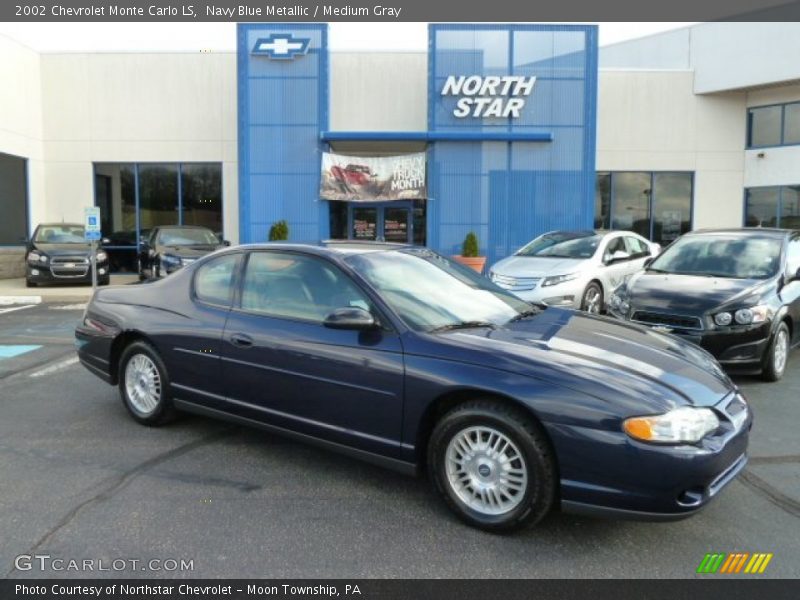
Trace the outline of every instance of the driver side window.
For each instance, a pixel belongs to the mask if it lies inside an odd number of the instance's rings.
[[[367,296],[338,268],[324,260],[295,253],[267,252],[252,252],[249,257],[243,281],[241,309],[274,317],[311,321],[321,324],[330,313],[339,308],[358,307],[373,313],[373,307]]]
[[[787,251],[787,275],[793,278],[796,276],[800,267],[800,237],[794,237],[789,243]]]

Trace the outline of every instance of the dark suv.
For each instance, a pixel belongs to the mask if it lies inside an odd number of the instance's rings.
[[[25,260],[26,264],[26,286],[33,287],[41,284],[56,283],[91,283],[91,244],[84,239],[84,225],[74,223],[46,223],[38,225],[27,244]],[[98,248],[96,255],[98,282],[101,286],[109,283],[110,278],[107,252],[102,248]]]
[[[700,345],[716,357],[727,369],[761,374],[767,381],[776,381],[784,375],[790,348],[800,343],[800,232],[790,229],[741,229],[697,231],[683,236],[613,293],[607,306],[612,315],[648,326],[659,331],[675,334]]]

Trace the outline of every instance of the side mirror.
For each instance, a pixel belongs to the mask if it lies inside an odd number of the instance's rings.
[[[226,247],[230,247],[231,246],[231,242],[228,240],[222,240],[222,245]]]
[[[376,329],[379,326],[372,314],[362,308],[354,307],[338,308],[327,316],[323,322],[324,326],[334,329],[357,330],[363,331]]]

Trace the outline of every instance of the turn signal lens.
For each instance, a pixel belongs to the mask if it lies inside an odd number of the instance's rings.
[[[632,438],[646,442],[672,444],[685,443],[695,443],[719,427],[719,421],[715,413],[707,408],[701,408],[683,407],[664,414],[644,417],[636,417],[625,420],[623,424],[624,431]]]

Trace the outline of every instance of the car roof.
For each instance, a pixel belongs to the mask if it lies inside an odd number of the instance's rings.
[[[36,228],[43,227],[84,227],[84,223],[60,222],[54,222],[50,223],[39,223]]]
[[[702,235],[734,235],[744,237],[751,236],[756,237],[774,237],[778,238],[786,236],[796,232],[796,230],[775,228],[749,227],[744,228],[730,228],[708,229],[699,229],[683,234],[687,236]]]
[[[175,229],[205,229],[211,231],[209,227],[197,225],[155,225],[150,229],[162,229],[166,228]]]
[[[318,243],[278,242],[268,242],[245,244],[237,246],[238,249],[251,250],[265,249],[276,250],[301,251],[316,255],[341,256],[356,254],[392,251],[415,247],[408,244],[347,240],[325,240]]]

